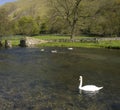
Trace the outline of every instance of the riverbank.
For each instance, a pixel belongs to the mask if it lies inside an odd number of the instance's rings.
[[[71,40],[70,40],[69,36],[53,36],[51,35],[47,36],[40,36],[28,37],[32,39],[33,38],[39,40],[37,39],[47,41],[46,43],[39,43],[35,44],[35,46],[40,47],[78,47],[93,48],[105,48],[116,49],[120,49],[120,38],[118,37],[110,38],[106,37],[108,38],[92,37],[90,37],[78,36]],[[20,43],[20,39],[23,37],[18,38],[14,37],[10,38],[12,37],[7,37],[9,38],[2,38],[2,43],[4,39],[5,41],[6,39],[11,41],[12,46],[15,47],[19,45]],[[25,38],[24,36],[23,39]]]
[[[120,41],[101,41],[103,42],[95,43],[84,43],[86,42],[82,43],[76,42],[75,43],[69,42],[66,43],[62,42],[51,42],[42,44],[38,44],[39,47],[44,46],[42,47],[47,47],[45,46],[50,47],[78,47],[93,48],[107,48],[116,49],[120,49]]]
[[[93,48],[105,48],[116,49],[120,49],[120,38],[116,37],[112,38],[107,37],[105,38],[96,37],[92,37],[78,36],[71,40],[70,40],[68,36],[35,36],[35,38],[46,40],[49,42],[43,44],[39,44],[36,46],[42,47],[40,46],[47,47],[45,46],[50,47],[78,47]]]

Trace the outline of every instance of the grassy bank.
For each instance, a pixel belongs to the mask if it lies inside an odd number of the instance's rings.
[[[120,49],[120,40],[106,40],[104,41],[103,39],[102,41],[94,42],[51,42],[37,45],[39,46],[43,46],[54,47],[54,46],[59,47],[78,47],[93,48],[107,48]],[[35,36],[35,38],[46,40],[53,40],[66,39],[70,39],[70,37],[68,36]],[[75,39],[87,38],[85,39],[89,38],[87,39],[92,38],[94,37],[79,36],[75,37]]]
[[[116,49],[120,49],[120,40],[115,40],[111,41],[100,41],[98,44],[99,47],[108,48]]]
[[[73,42],[75,43],[69,42],[51,42],[49,43],[45,43],[37,45],[40,47],[41,46],[46,47],[44,46],[51,47],[86,47],[91,48],[89,47],[94,48],[96,47],[97,48],[99,47],[94,43],[85,43]]]
[[[19,45],[20,41],[20,39],[24,38],[24,36],[10,36],[6,37],[2,37],[1,36],[0,41],[2,41],[3,46],[5,44],[5,40],[9,40],[11,43],[13,47],[15,47]]]
[[[63,40],[68,40],[71,38],[68,36],[61,36],[49,35],[47,36],[34,36],[33,38],[41,39],[43,40],[54,41],[52,42],[45,43],[39,44],[36,45],[39,47],[78,47],[93,48],[107,48],[120,49],[120,40],[101,40],[97,42],[58,42],[54,40],[56,40],[65,39]],[[25,37],[20,37],[14,36],[16,37],[12,37],[2,38],[2,42],[4,43],[4,40],[10,40],[13,46],[18,46],[19,42],[20,44],[20,39]],[[78,36],[74,38],[76,39],[80,39],[82,38],[89,39],[90,37],[81,36]]]
[[[80,47],[93,48],[109,48],[113,49],[111,48],[116,49],[120,49],[120,41],[109,41],[111,42],[108,41],[104,42],[103,40],[102,42],[96,43],[83,43],[75,42],[77,43],[68,42],[64,43],[66,42],[53,42],[41,44],[37,45],[40,47],[41,46],[46,47],[44,46],[52,47],[56,47],[54,46],[59,47]]]

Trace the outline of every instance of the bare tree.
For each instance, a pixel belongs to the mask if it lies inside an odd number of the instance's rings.
[[[71,39],[72,39],[75,33],[75,30],[76,26],[79,16],[79,8],[80,2],[83,0],[50,0],[51,5],[54,12],[54,15],[61,17],[65,22],[67,22],[68,25],[70,29]]]

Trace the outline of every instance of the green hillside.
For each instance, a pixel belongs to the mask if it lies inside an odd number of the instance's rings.
[[[48,0],[19,0],[16,2],[8,3],[2,6],[1,8],[5,8],[8,12],[8,15],[12,18],[17,19],[23,16],[32,16],[34,17],[39,16],[43,17],[46,16],[48,9],[49,8],[45,8],[49,6],[47,6],[47,2],[46,1]]]
[[[1,18],[0,23],[0,36],[12,34],[24,34],[28,35],[45,34],[47,33],[52,34],[67,34],[72,35],[70,34],[78,35],[82,34],[100,36],[120,36],[120,0],[17,0],[16,2],[8,3],[0,7]],[[30,26],[35,28],[30,30]],[[80,4],[76,5],[77,1]],[[9,31],[7,32],[3,32],[7,30]]]

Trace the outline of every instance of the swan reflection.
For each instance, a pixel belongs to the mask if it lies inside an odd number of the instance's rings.
[[[95,92],[91,91],[87,91],[79,90],[80,95],[81,94],[84,94],[91,97],[94,96],[100,92],[98,91],[93,91]]]

